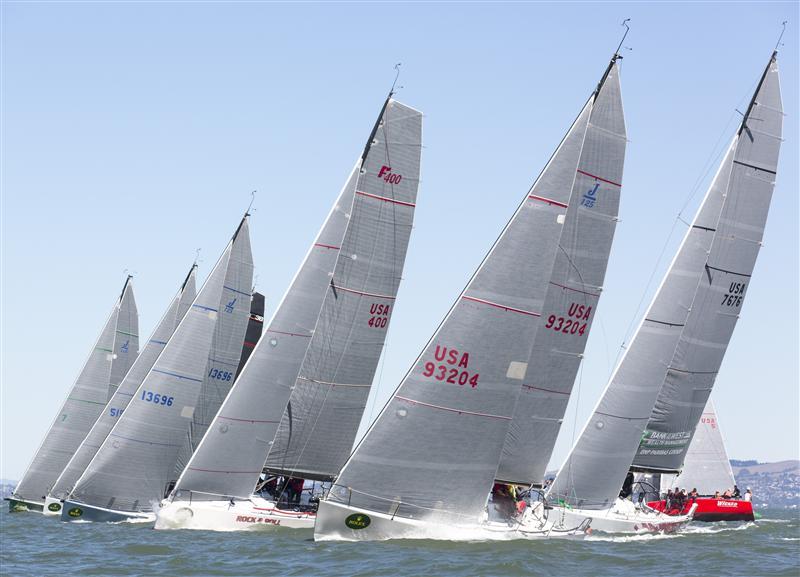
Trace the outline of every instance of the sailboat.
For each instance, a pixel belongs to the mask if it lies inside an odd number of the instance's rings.
[[[546,388],[539,375],[545,371],[533,346],[537,339],[544,344],[548,332],[558,337],[550,344],[569,355],[579,340],[588,338],[617,220],[626,139],[618,72],[619,54],[615,54],[601,79],[546,166],[426,346],[343,467],[326,499],[320,502],[315,531],[316,540],[371,540],[396,538],[523,537],[582,534],[588,524],[569,528],[548,516],[541,503],[531,503],[524,513],[499,515],[494,501],[487,507],[487,498],[497,478],[498,467],[523,384]]]
[[[22,478],[8,499],[10,511],[43,511],[47,494],[68,462],[80,445],[128,370],[138,355],[138,314],[133,293],[132,277],[128,274],[121,292],[77,379],[70,390],[47,434]]]
[[[188,310],[106,438],[64,502],[61,519],[65,521],[149,521],[154,519],[153,504],[159,501],[177,477],[176,470],[179,454],[192,441],[191,432],[196,412],[202,412],[201,402],[212,397],[214,383],[209,381],[232,382],[240,358],[249,315],[253,269],[248,220],[249,214],[245,214],[231,239]]]
[[[60,516],[63,502],[105,439],[117,420],[122,414],[144,378],[152,367],[178,324],[186,313],[196,295],[195,282],[197,265],[193,264],[168,308],[128,372],[106,405],[81,444],[58,477],[47,495],[44,511],[46,515]]]
[[[692,514],[668,516],[618,495],[629,471],[660,473],[679,473],[688,445],[706,403],[742,307],[760,247],[776,175],[783,118],[777,64],[777,52],[773,52],[740,125],[699,210],[656,295],[590,419],[550,487],[548,496],[565,517],[577,520],[591,518],[593,529],[614,532],[644,532],[672,530],[691,520]]]
[[[755,519],[751,501],[739,498],[715,497],[715,494],[722,492],[735,486],[735,480],[722,435],[713,401],[709,398],[686,454],[682,470],[679,475],[657,474],[655,479],[659,484],[661,493],[680,488],[688,491],[697,490],[698,497],[687,500],[683,507],[669,507],[665,499],[647,503],[652,508],[672,514],[678,515],[689,509],[692,503],[698,504],[692,520],[704,522],[727,521],[751,521]]]
[[[422,114],[397,100],[389,93],[361,155],[268,326],[265,336],[259,343],[168,499],[162,502],[156,523],[156,529],[177,528],[240,530],[277,526],[296,528],[313,528],[315,509],[278,501],[282,492],[276,477],[326,481],[338,472],[351,449],[383,347],[401,278],[414,215],[420,170]],[[276,486],[272,494],[255,494],[264,467]]]

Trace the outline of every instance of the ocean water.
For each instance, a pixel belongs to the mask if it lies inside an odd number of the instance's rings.
[[[0,574],[7,576],[230,576],[281,575],[304,576],[503,576],[532,575],[572,577],[634,575],[638,577],[657,576],[800,576],[800,513],[768,510],[756,523],[692,524],[676,535],[617,536],[596,534],[581,539],[489,542],[458,542],[414,540],[370,543],[314,543],[311,532],[276,529],[255,533],[225,533],[197,531],[156,531],[148,525],[68,524],[33,513],[8,513],[4,508],[0,516]]]

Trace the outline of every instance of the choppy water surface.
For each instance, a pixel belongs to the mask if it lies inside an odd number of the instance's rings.
[[[373,543],[314,543],[310,531],[276,530],[258,533],[225,533],[190,531],[155,531],[148,525],[67,524],[33,513],[9,514],[4,508],[0,516],[2,534],[1,575],[18,576],[118,575],[123,576],[251,576],[255,575],[366,576],[428,575],[437,576],[493,576],[530,575],[582,577],[626,575],[647,576],[800,576],[800,519],[797,512],[768,512],[754,524],[695,524],[674,535],[617,536],[596,534],[580,540],[556,540],[493,542],[402,541]]]

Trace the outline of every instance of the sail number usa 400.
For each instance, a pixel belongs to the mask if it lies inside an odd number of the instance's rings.
[[[370,314],[371,316],[367,323],[369,327],[378,328],[385,328],[388,323],[388,318],[390,307],[390,305],[376,303],[372,303],[370,309]]]
[[[422,375],[428,378],[432,378],[438,381],[463,386],[467,384],[474,388],[478,385],[479,379],[479,374],[470,372],[468,367],[469,359],[469,353],[440,345],[436,345],[434,356],[435,360],[442,364],[429,361],[424,364]]]

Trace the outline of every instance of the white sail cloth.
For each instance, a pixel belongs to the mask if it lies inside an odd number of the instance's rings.
[[[504,446],[496,478],[508,482],[526,485],[541,483],[555,444],[595,316],[604,280],[617,221],[626,143],[626,131],[616,66],[611,65],[602,91],[594,101],[583,141],[573,196],[568,209],[542,311],[542,326],[536,331],[526,377],[519,395]]]
[[[121,294],[114,306],[90,354],[31,463],[15,489],[13,496],[28,501],[42,503],[64,468],[76,451],[97,419],[117,385],[138,355],[138,316],[131,280],[128,276]]]
[[[357,367],[372,364],[372,369],[361,375],[360,399],[348,409],[357,418],[354,425],[342,421],[334,433],[343,437],[337,443],[349,451],[366,396],[382,346],[382,340],[393,305],[371,304],[368,293],[383,290],[383,282],[390,282],[390,291],[396,291],[400,279],[418,185],[421,141],[421,114],[393,100],[388,100],[362,156],[357,163],[259,343],[176,486],[173,498],[209,499],[221,495],[248,498],[253,492],[293,390],[315,386],[317,395],[323,386],[330,388],[320,404],[307,403],[304,421],[316,420],[322,426],[328,405],[338,401],[335,387],[357,383],[348,368],[354,361],[346,356],[326,383],[314,383],[298,380],[298,373],[312,366],[304,361],[313,342],[323,343],[328,355],[342,355],[345,350],[368,346],[357,353]],[[329,321],[320,324],[322,307],[326,299],[343,300],[360,306],[328,311]],[[389,166],[410,188],[399,188],[382,169]],[[308,431],[297,456],[316,444],[313,429]],[[342,341],[335,329],[344,327],[363,342]],[[319,463],[319,467],[339,467],[344,458],[331,451],[327,456],[334,464]],[[369,187],[370,179],[383,180],[379,191]],[[367,338],[353,326],[371,328]],[[304,410],[296,405],[291,418],[298,418]],[[370,276],[381,280],[380,286],[366,281]]]
[[[777,168],[782,132],[783,117],[777,63],[773,56],[763,76],[735,142],[726,195],[704,272],[691,305],[692,310],[682,331],[633,464],[636,470],[676,472],[680,470],[692,436],[708,399],[745,300],[766,224]]]
[[[142,349],[139,355],[80,446],[59,476],[49,495],[58,499],[66,498],[112,428],[127,406],[145,377],[153,366],[164,347],[196,296],[195,279],[197,266],[193,265],[188,274],[150,338]]]
[[[634,337],[593,413],[550,487],[549,496],[582,509],[606,509],[614,502],[640,445],[657,437],[643,434],[665,381],[692,381],[690,413],[701,399],[701,411],[710,391],[711,377],[716,374],[740,308],[744,287],[754,265],[771,192],[778,147],[774,134],[774,110],[780,110],[779,97],[761,98],[778,90],[776,71],[774,75],[767,74],[754,99],[764,104],[751,108],[728,151],[686,236]],[[770,118],[763,135],[760,128],[745,128],[750,118]],[[671,440],[668,434],[662,437],[667,447]]]
[[[422,140],[422,113],[389,97],[374,130],[359,171],[350,220],[314,332],[267,460],[268,469],[304,478],[329,479],[338,473],[351,451],[386,337],[403,271],[413,220],[419,181]]]
[[[661,475],[661,491],[665,493],[667,489],[684,488],[688,490],[696,489],[700,495],[713,495],[717,491],[721,492],[734,486],[735,481],[712,398],[709,398],[687,452],[682,470],[679,475]]]
[[[220,342],[232,348],[231,341],[238,341],[238,354],[241,350],[249,312],[249,299],[230,306],[233,291],[245,292],[251,289],[253,269],[247,217],[245,217],[192,304],[162,352],[71,493],[70,501],[92,506],[127,512],[150,511],[152,503],[161,499],[169,482],[174,479],[178,453],[188,438],[190,424],[200,398],[201,388],[217,353],[214,346]]]
[[[468,284],[342,470],[327,499],[332,502],[411,519],[431,518],[450,523],[477,522],[494,480],[520,388],[532,368],[528,366],[536,330],[555,330],[544,313],[563,316],[559,330],[563,329],[567,316],[557,303],[547,303],[553,310],[545,310],[550,280],[566,221],[594,210],[601,222],[616,214],[618,187],[595,189],[593,184],[607,180],[620,182],[623,158],[616,146],[607,156],[602,138],[585,138],[598,101],[603,103],[598,110],[605,115],[608,105],[621,116],[617,68],[612,62],[607,78],[590,100]],[[602,227],[598,237],[601,246],[610,241],[608,228]],[[593,203],[580,204],[587,190],[594,190]],[[583,226],[591,226],[596,220],[581,216]],[[621,127],[621,117],[611,125]],[[589,257],[581,264],[591,267]]]

